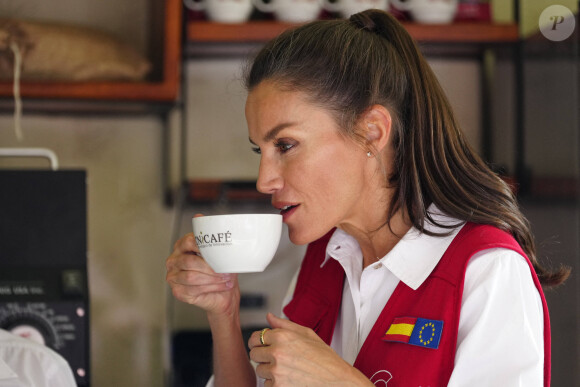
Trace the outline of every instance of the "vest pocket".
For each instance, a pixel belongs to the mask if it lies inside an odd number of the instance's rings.
[[[312,329],[329,345],[332,335],[336,318],[332,322],[329,315],[330,304],[325,300],[317,296],[317,291],[310,287],[298,295],[294,295],[293,299],[284,307],[284,314],[292,321],[298,324]]]

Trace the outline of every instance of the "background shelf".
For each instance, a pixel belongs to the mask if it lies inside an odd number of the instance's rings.
[[[516,42],[518,38],[518,24],[498,24],[477,22],[469,23],[458,23],[443,25],[430,25],[405,22],[404,26],[417,41],[449,43],[471,43]],[[240,24],[225,24],[203,21],[189,21],[186,27],[187,39],[191,43],[230,42],[261,42],[266,41],[276,36],[286,29],[297,25],[297,24],[268,21],[256,21]]]
[[[161,54],[158,63],[158,79],[139,82],[115,82],[111,81],[101,82],[21,82],[20,89],[22,98],[54,99],[76,99],[116,101],[120,100],[152,102],[166,102],[175,101],[178,97],[180,81],[182,5],[180,0],[166,0],[155,4],[160,9],[153,9],[153,13],[161,20],[155,21],[161,30],[159,34],[152,34],[152,36],[161,36],[162,41],[159,42]],[[13,86],[12,81],[0,82],[0,98],[11,98],[13,94]]]

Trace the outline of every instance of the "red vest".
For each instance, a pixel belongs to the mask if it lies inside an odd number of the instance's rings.
[[[476,253],[486,249],[499,247],[514,250],[525,257],[523,251],[512,236],[494,227],[467,223],[454,239],[432,273],[416,291],[400,282],[394,291],[370,332],[353,365],[374,382],[388,382],[388,387],[405,386],[446,386],[453,371],[465,272],[470,258]],[[339,263],[331,258],[324,266],[320,267],[325,258],[327,244],[334,230],[309,245],[301,268],[292,301],[284,309],[284,313],[293,321],[314,330],[326,343],[330,345],[341,306],[341,300],[345,275]],[[416,317],[444,322],[438,347],[434,349],[381,340],[396,317]],[[544,312],[544,386],[548,387],[550,380],[550,326],[547,305],[539,281],[531,264],[527,258],[535,285],[540,293]]]

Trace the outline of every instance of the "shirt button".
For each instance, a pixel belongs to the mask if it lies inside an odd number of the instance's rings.
[[[379,263],[375,265],[374,268],[376,270],[381,268],[382,266],[383,265]]]

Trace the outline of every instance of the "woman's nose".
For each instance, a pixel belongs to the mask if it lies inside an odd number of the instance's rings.
[[[263,156],[260,161],[258,178],[256,186],[258,191],[265,194],[272,194],[281,188],[283,180],[280,171],[280,169],[276,162],[267,158]]]

